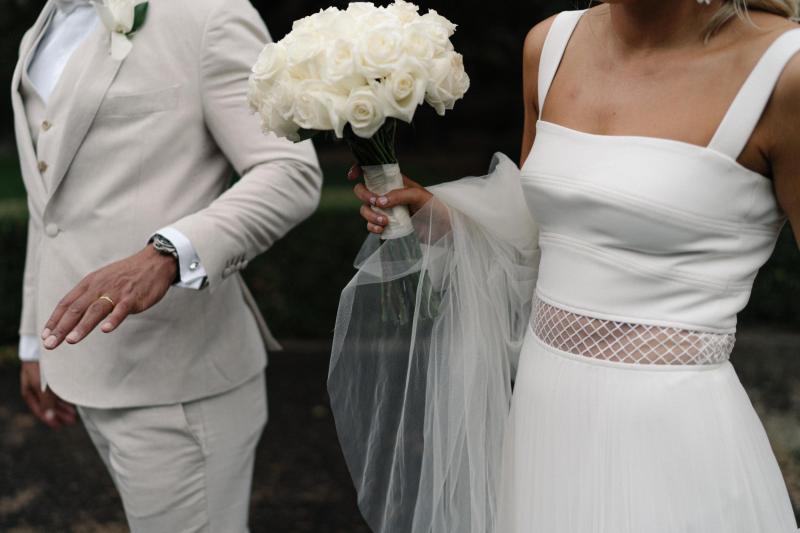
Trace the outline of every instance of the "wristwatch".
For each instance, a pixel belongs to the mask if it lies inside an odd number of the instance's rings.
[[[152,239],[151,242],[155,250],[162,255],[171,256],[175,259],[178,266],[176,270],[176,278],[174,283],[179,283],[181,280],[180,274],[179,259],[178,253],[176,247],[166,238],[159,234],[155,234]]]
[[[151,242],[156,250],[163,255],[170,255],[177,259],[178,259],[178,254],[176,249],[172,242],[167,239],[159,234],[155,234]]]

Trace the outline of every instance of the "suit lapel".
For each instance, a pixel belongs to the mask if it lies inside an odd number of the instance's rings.
[[[19,57],[12,77],[12,104],[15,120],[15,130],[22,169],[23,180],[30,195],[34,198],[41,198],[46,194],[43,180],[36,166],[37,157],[30,130],[25,106],[20,92],[22,76],[29,63],[32,54],[35,50],[54,11],[54,3],[50,0],[45,6],[22,44]]]
[[[56,89],[48,103],[48,107],[52,112],[61,115],[58,121],[64,125],[54,135],[52,147],[54,147],[53,168],[48,187],[48,201],[52,198],[60,185],[85,138],[88,133],[103,100],[123,63],[112,58],[109,51],[109,33],[100,21],[92,33],[78,48],[68,62]]]

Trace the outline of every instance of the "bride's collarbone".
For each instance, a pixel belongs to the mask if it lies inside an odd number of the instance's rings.
[[[768,31],[753,31],[748,35],[737,35],[741,42],[712,44],[706,53],[686,52],[684,57],[676,53],[668,59],[651,58],[650,64],[615,64],[596,50],[598,46],[578,40],[568,49],[552,83],[540,119],[575,130],[596,135],[650,137],[677,141],[704,147],[708,145],[730,107],[740,88],[771,43],[782,33],[798,25],[787,22]],[[738,159],[739,163],[753,171],[769,177],[768,134],[770,115],[768,108]],[[730,39],[729,35],[719,39]]]

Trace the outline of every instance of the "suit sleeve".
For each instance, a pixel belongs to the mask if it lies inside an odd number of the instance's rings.
[[[210,290],[214,289],[225,278],[245,267],[250,259],[265,251],[291,229],[313,213],[319,202],[322,176],[313,146],[310,142],[296,144],[261,132],[257,117],[253,116],[247,105],[247,82],[251,68],[264,45],[270,38],[262,19],[247,0],[229,0],[210,15],[204,33],[201,63],[201,76],[204,117],[208,128],[218,145],[242,179],[204,210],[184,218],[172,225],[192,243],[207,272]]]

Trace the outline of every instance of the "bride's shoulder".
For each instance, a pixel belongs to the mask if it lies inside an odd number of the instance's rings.
[[[538,23],[529,30],[525,39],[524,46],[524,56],[526,67],[537,67],[545,41],[554,21],[562,13],[557,13]],[[597,6],[584,11],[588,15],[595,15],[602,6]]]
[[[538,23],[529,30],[524,42],[523,52],[526,65],[531,64],[538,65],[539,58],[547,35],[554,21],[558,15],[554,15]]]

